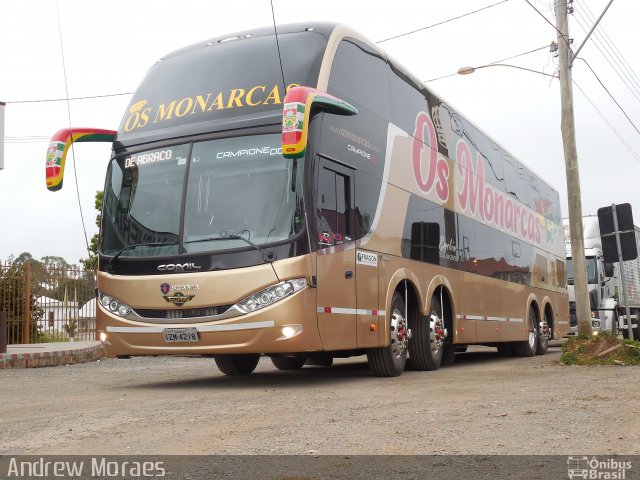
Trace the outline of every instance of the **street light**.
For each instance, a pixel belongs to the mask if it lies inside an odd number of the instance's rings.
[[[467,75],[473,73],[478,69],[492,67],[497,66],[508,67],[527,71],[546,76],[553,78],[558,78],[557,75],[553,75],[543,72],[519,66],[507,64],[498,63],[494,63],[475,67],[466,66],[458,68],[457,74],[462,75]]]

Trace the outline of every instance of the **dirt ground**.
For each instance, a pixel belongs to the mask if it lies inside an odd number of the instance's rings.
[[[63,367],[0,371],[0,454],[319,454],[556,454],[561,455],[640,454],[640,367],[570,367],[557,364],[561,349],[556,345],[545,355],[532,358],[500,358],[494,349],[478,347],[457,356],[455,365],[432,372],[405,371],[399,378],[377,378],[370,375],[365,357],[337,361],[332,368],[308,367],[292,372],[279,371],[264,357],[253,376],[227,377],[218,372],[213,359],[181,357],[142,357],[125,360],[109,359]]]

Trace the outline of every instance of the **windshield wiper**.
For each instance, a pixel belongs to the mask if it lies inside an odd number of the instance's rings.
[[[174,245],[178,245],[178,242],[150,242],[146,243],[139,243],[125,246],[118,251],[109,261],[107,268],[108,273],[113,273],[113,264],[118,257],[122,254],[128,251],[133,250],[139,247],[154,247]]]
[[[275,261],[277,258],[275,254],[271,251],[267,251],[258,245],[248,239],[244,237],[239,234],[234,234],[221,237],[209,237],[201,239],[186,241],[183,243],[195,243],[211,241],[227,240],[231,239],[234,240],[242,240],[258,251],[262,254],[262,258],[265,263]],[[244,233],[245,231],[239,232]]]

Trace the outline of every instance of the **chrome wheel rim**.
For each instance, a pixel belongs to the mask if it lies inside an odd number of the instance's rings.
[[[433,356],[437,356],[440,350],[442,349],[447,333],[442,320],[437,314],[436,312],[432,312],[429,316],[429,328],[430,346]]]
[[[540,336],[541,334],[540,340],[541,345],[542,343],[543,348],[546,348],[548,344],[551,334],[548,322],[545,320],[546,321],[540,323]]]
[[[529,316],[529,322],[528,343],[530,347],[530,348],[535,349],[537,340],[536,335],[537,328],[536,327],[536,323],[535,316],[530,313]]]
[[[408,339],[407,322],[402,313],[399,309],[394,309],[391,318],[391,352],[394,358],[400,358],[405,355],[406,355],[408,347]]]

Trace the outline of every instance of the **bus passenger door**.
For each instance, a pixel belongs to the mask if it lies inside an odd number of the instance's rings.
[[[349,349],[356,347],[356,297],[354,232],[355,234],[354,195],[354,180],[353,171],[349,168],[320,156],[318,169],[316,222],[318,235],[317,242],[317,304],[319,333],[326,350]]]

